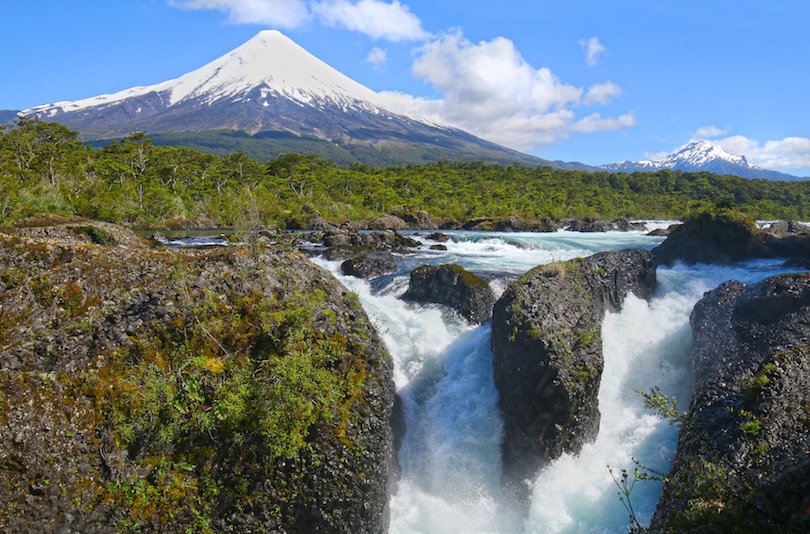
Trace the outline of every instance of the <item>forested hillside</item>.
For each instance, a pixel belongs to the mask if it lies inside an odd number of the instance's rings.
[[[422,209],[436,219],[463,221],[480,217],[520,216],[528,219],[577,217],[678,218],[719,205],[730,206],[753,217],[810,220],[810,182],[776,182],[700,173],[661,171],[653,173],[611,174],[477,163],[438,163],[412,166],[376,168],[364,165],[340,166],[312,156],[288,154],[263,164],[240,153],[217,156],[186,148],[156,146],[142,133],[102,148],[88,147],[79,140],[78,134],[58,124],[24,120],[16,127],[0,130],[0,222],[7,223],[38,214],[77,215],[97,219],[147,226],[203,216],[222,226],[238,226],[247,222],[293,226],[307,222],[317,213],[332,221],[365,219]]]

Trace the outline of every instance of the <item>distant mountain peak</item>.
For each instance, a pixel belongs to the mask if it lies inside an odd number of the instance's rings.
[[[313,55],[280,32],[266,29],[231,51],[203,66],[177,78],[153,85],[137,87],[81,100],[46,104],[22,111],[22,115],[43,120],[58,121],[80,132],[83,138],[94,141],[120,138],[138,131],[168,139],[173,144],[183,144],[217,152],[250,149],[264,158],[292,151],[313,152],[344,161],[381,162],[397,164],[443,160],[458,161],[482,160],[501,163],[546,164],[559,167],[565,166],[521,153],[484,140],[457,129],[418,117],[387,110],[377,93],[346,76]]]
[[[662,159],[654,160],[645,160],[636,162],[628,161],[603,165],[600,167],[610,172],[622,172],[655,171],[666,169],[693,172],[712,172],[718,174],[727,174],[740,176],[746,178],[757,178],[779,180],[793,180],[797,177],[761,168],[750,164],[745,156],[731,153],[707,140],[699,140],[690,142]]]
[[[198,99],[205,104],[228,98],[239,99],[258,89],[264,99],[274,93],[307,105],[317,98],[345,105],[356,105],[360,103],[376,105],[376,93],[347,77],[308,52],[282,33],[275,30],[264,30],[239,47],[202,67],[178,78],[150,86],[137,87],[111,94],[70,102],[60,102],[39,106],[23,111],[27,115],[53,117],[59,114],[79,111],[89,108],[113,104],[132,98],[154,93],[162,95],[169,106],[174,106],[188,100]]]
[[[733,154],[705,140],[700,140],[689,143],[665,159],[662,164],[675,166],[680,162],[684,162],[695,165],[700,165],[717,160],[726,161],[731,163],[750,167],[750,166],[745,156]]]

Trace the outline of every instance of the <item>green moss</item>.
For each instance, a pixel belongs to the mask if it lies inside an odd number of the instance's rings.
[[[89,237],[93,243],[100,245],[107,245],[114,244],[115,240],[111,234],[105,230],[96,226],[89,225],[85,226],[76,226],[72,228],[78,233],[83,234]]]
[[[0,281],[5,287],[8,290],[14,289],[20,286],[25,277],[24,273],[20,270],[14,269],[8,269],[0,272]]]
[[[597,330],[584,330],[577,340],[577,344],[581,347],[590,349],[595,346],[597,342],[601,340],[601,332]]]
[[[44,308],[50,307],[54,300],[54,289],[49,278],[45,276],[41,276],[31,281],[31,288],[35,299],[38,304]]]
[[[538,342],[542,340],[546,334],[543,330],[539,329],[536,325],[532,324],[529,330],[529,337],[534,341]]]
[[[576,371],[577,380],[583,383],[589,381],[593,377],[596,372],[596,368],[592,365],[588,365],[581,368]]]
[[[199,433],[212,433],[237,442],[259,444],[274,457],[291,457],[310,444],[310,430],[317,425],[338,427],[348,416],[352,403],[346,400],[358,398],[363,382],[357,381],[359,362],[356,357],[358,350],[343,335],[323,333],[312,319],[322,311],[326,293],[315,291],[310,293],[291,295],[281,301],[255,293],[230,302],[209,295],[195,308],[193,320],[172,325],[174,329],[139,341],[99,373],[95,394],[112,423],[120,447],[142,446],[143,436],[149,436],[157,448]]]
[[[762,368],[759,373],[750,377],[743,386],[743,394],[745,399],[751,403],[758,403],[763,392],[770,382],[769,375],[776,370],[776,365],[773,363],[767,363]]]
[[[482,289],[489,288],[489,284],[484,279],[477,275],[468,271],[462,267],[455,264],[445,264],[438,267],[443,268],[450,269],[455,272],[467,287]]]

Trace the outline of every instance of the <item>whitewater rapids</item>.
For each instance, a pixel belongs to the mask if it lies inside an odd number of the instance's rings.
[[[688,321],[692,308],[706,291],[729,279],[753,282],[782,272],[778,261],[760,261],[729,268],[713,266],[658,268],[659,289],[650,303],[630,295],[620,313],[607,315],[601,327],[605,362],[598,402],[602,416],[599,437],[578,455],[564,455],[533,476],[526,474],[531,496],[528,510],[520,510],[502,494],[500,448],[503,437],[502,423],[492,371],[489,322],[475,328],[442,307],[402,302],[398,297],[406,290],[409,271],[422,264],[456,263],[489,279],[499,295],[511,280],[537,265],[589,255],[599,251],[654,247],[663,240],[640,232],[517,234],[452,232],[447,251],[424,250],[402,257],[400,272],[371,282],[339,274],[339,262],[316,261],[333,272],[351,290],[356,292],[395,360],[395,384],[403,403],[407,430],[397,456],[403,473],[391,501],[391,534],[521,533],[599,533],[628,532],[628,515],[618,498],[608,467],[633,469],[633,458],[664,473],[670,468],[677,444],[677,430],[644,408],[639,392],[655,387],[677,398],[685,410],[691,391],[689,355],[692,339]],[[658,482],[640,482],[633,492],[633,505],[643,525],[651,519],[662,486]]]

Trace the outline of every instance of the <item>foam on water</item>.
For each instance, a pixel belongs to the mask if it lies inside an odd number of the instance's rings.
[[[502,424],[492,372],[490,324],[473,328],[456,315],[438,306],[405,303],[398,298],[407,288],[407,273],[419,264],[455,262],[471,270],[492,275],[491,287],[501,294],[509,280],[538,264],[632,246],[650,249],[662,240],[638,233],[576,234],[567,231],[550,234],[504,234],[452,232],[447,251],[424,251],[400,258],[402,267],[399,273],[372,282],[339,275],[339,262],[316,261],[336,274],[349,289],[357,293],[395,361],[395,383],[403,402],[407,429],[398,457],[403,473],[391,501],[391,532],[397,534],[595,532],[627,532],[628,519],[607,468],[633,468],[633,457],[662,472],[669,469],[677,443],[677,430],[646,410],[636,390],[646,391],[655,385],[678,398],[685,409],[690,393],[689,350],[692,336],[688,321],[692,307],[704,292],[731,278],[752,282],[782,272],[778,261],[757,261],[731,268],[680,265],[659,271],[659,291],[650,303],[630,295],[620,313],[607,315],[602,328],[605,364],[599,395],[601,426],[597,441],[584,447],[581,454],[561,456],[531,480],[531,499],[528,511],[519,510],[502,496],[500,451]],[[651,518],[661,487],[657,482],[640,482],[633,493],[633,503],[643,523]]]

